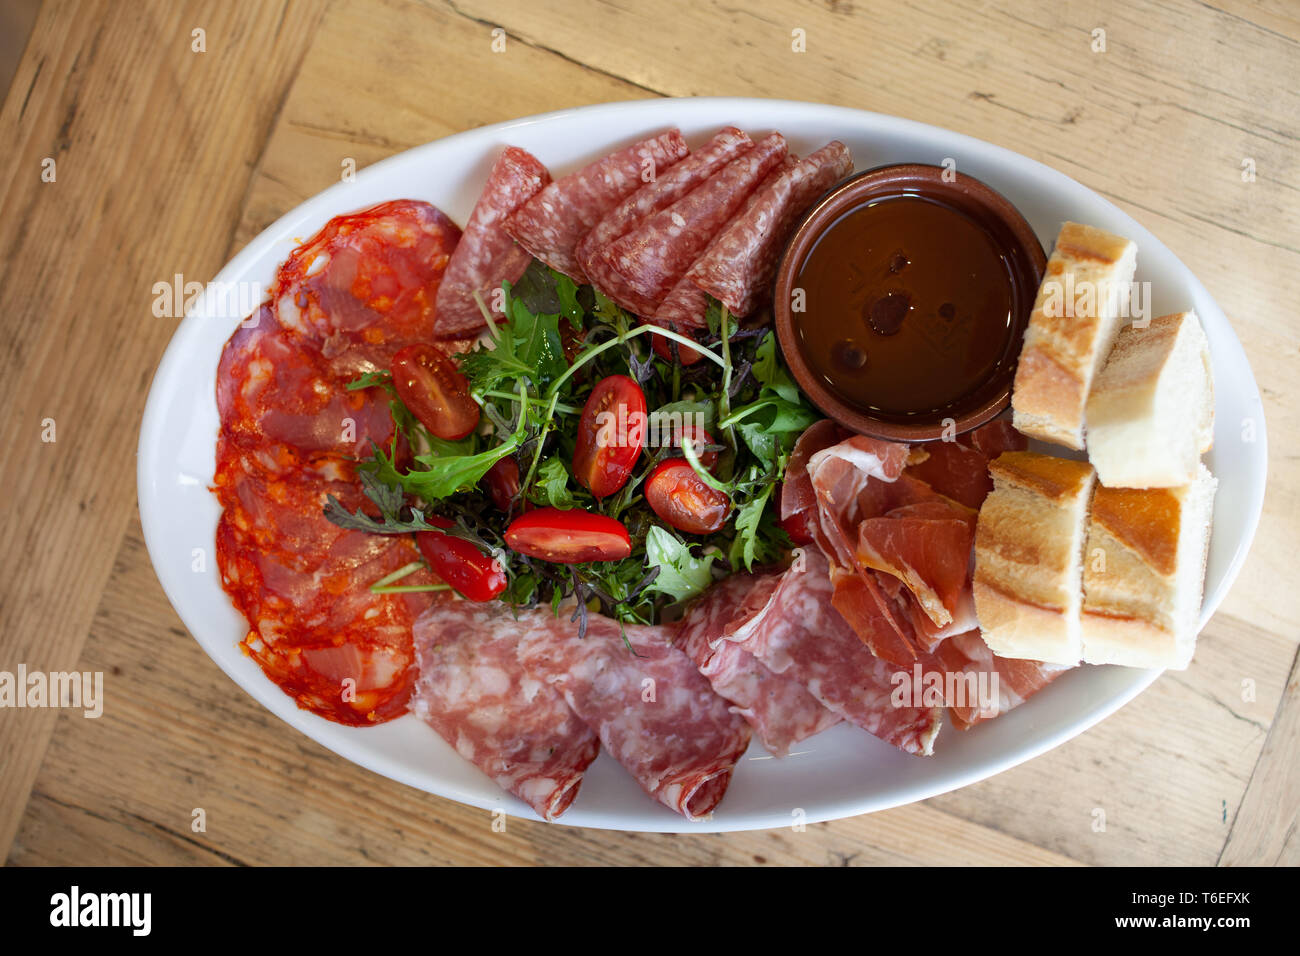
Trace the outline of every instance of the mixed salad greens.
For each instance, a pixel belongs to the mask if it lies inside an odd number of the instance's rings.
[[[459,369],[433,346],[412,346],[395,357],[392,370],[364,375],[348,387],[388,390],[396,434],[388,448],[377,447],[356,466],[372,508],[350,512],[331,497],[325,516],[342,527],[375,533],[414,533],[431,570],[469,599],[502,601],[519,608],[576,599],[575,618],[583,629],[589,608],[628,623],[657,623],[665,611],[694,597],[726,573],[782,561],[793,543],[779,523],[778,488],[796,438],[820,416],[808,405],[782,362],[772,328],[739,326],[716,301],[710,303],[707,332],[698,340],[642,323],[596,291],[534,261],[520,281],[499,291],[503,321],[488,324],[493,341],[458,356]],[[416,563],[374,585],[387,591],[430,588],[400,585],[400,574],[420,567]],[[693,346],[703,359],[683,364],[681,351]]]

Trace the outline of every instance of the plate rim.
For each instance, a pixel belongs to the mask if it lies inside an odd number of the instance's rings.
[[[1071,190],[1089,202],[1104,204],[1163,248],[1187,279],[1189,292],[1215,304],[1249,375],[1246,401],[1259,409],[1257,435],[1262,476],[1251,488],[1243,532],[1215,593],[1204,597],[1198,631],[1205,627],[1235,582],[1257,533],[1267,481],[1267,433],[1257,381],[1229,319],[1194,273],[1155,235],[1100,193],[1032,157],[964,133],[902,117],[833,104],[773,98],[722,97],[644,98],[569,107],[465,130],[397,152],[356,172],[356,181],[380,179],[390,165],[412,161],[418,154],[462,142],[491,142],[509,130],[549,123],[572,116],[640,110],[670,114],[674,108],[723,115],[728,111],[748,111],[758,105],[781,111],[815,112],[891,139],[904,131],[944,139],[1025,170]],[[344,759],[412,788],[483,809],[504,811],[512,817],[540,821],[523,803],[504,793],[499,800],[484,799],[441,779],[437,790],[368,747],[356,734],[367,734],[372,728],[345,728],[303,710],[268,679],[251,688],[200,636],[202,626],[173,594],[158,560],[161,543],[160,516],[148,504],[156,476],[152,470],[165,411],[164,400],[204,319],[201,305],[186,314],[173,332],[152,379],[143,412],[137,446],[137,501],[146,548],[155,574],[174,610],[205,653],[239,688],[299,732]],[[982,781],[1038,756],[1095,727],[1149,687],[1164,671],[1136,671],[1128,687],[1075,715],[1066,726],[942,780],[913,784],[911,790],[823,804],[802,819],[807,823],[823,822],[910,804]],[[577,805],[555,822],[567,826],[642,832],[694,833],[743,831],[788,826],[790,821],[739,819],[715,819],[694,823],[677,816],[649,816],[658,806],[647,801],[647,806],[628,810],[629,820],[617,821],[609,811],[592,811],[605,819],[587,819]],[[356,186],[341,181],[301,201],[248,241],[206,284],[211,285],[244,273],[296,227],[314,221],[308,236],[339,212],[328,212],[319,223],[314,209],[341,205],[334,200]],[[317,735],[309,728],[325,724],[325,729],[355,732]],[[646,131],[657,125],[653,116],[647,115]]]

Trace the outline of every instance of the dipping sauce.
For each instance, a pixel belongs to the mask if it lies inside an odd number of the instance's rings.
[[[841,215],[819,235],[797,272],[793,286],[804,293],[803,310],[793,308],[792,323],[799,351],[813,374],[840,400],[882,420],[903,422],[940,418],[969,406],[1003,369],[1013,367],[1020,349],[1024,320],[1033,304],[1024,300],[1026,263],[997,220],[980,218],[946,200],[938,189],[931,195],[912,189],[865,201]],[[1036,278],[1030,276],[1027,288],[1036,288]]]

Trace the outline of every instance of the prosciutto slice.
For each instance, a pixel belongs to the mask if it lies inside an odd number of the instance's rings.
[[[484,317],[473,294],[478,291],[488,309],[493,307],[493,293],[504,281],[515,283],[525,272],[532,257],[506,232],[505,223],[509,216],[552,181],[549,172],[537,158],[521,148],[508,146],[491,167],[487,180],[466,224],[464,232],[451,257],[437,295],[433,333],[440,338],[462,336],[485,326]]]
[[[547,185],[514,212],[506,222],[505,228],[529,254],[584,285],[589,280],[577,257],[577,244],[611,210],[645,183],[652,182],[689,152],[679,130],[672,130],[629,146]]]
[[[965,702],[960,706],[950,703],[949,710],[954,724],[964,730],[981,721],[993,718],[1017,706],[1075,665],[1062,665],[999,657],[990,650],[977,629],[951,637],[940,645],[935,652],[936,664],[946,673],[961,674],[975,679],[966,681]],[[986,705],[970,692],[972,682],[977,688],[981,674],[990,676],[996,674],[997,696]],[[986,678],[986,687],[992,683]]]
[[[548,821],[559,817],[576,798],[585,770],[599,753],[598,737],[571,711],[555,688],[530,676],[517,658],[520,627],[507,607],[441,597],[414,624],[413,635],[419,670],[411,709],[465,758]]]
[[[774,673],[739,644],[722,639],[764,608],[779,582],[781,574],[759,575],[736,573],[711,588],[689,610],[679,626],[677,643],[693,660],[716,692],[733,703],[733,709],[751,724],[764,746],[775,756],[786,756],[794,744],[840,722],[841,717],[825,707],[792,675]]]
[[[644,316],[652,316],[698,257],[771,171],[786,158],[786,144],[781,134],[773,133],[733,160],[696,188],[671,205],[647,217],[602,253],[603,262],[624,282],[628,308]]]
[[[1012,427],[1010,421],[995,421],[960,436],[954,441],[938,441],[926,443],[922,449],[928,454],[924,461],[909,466],[906,473],[927,483],[936,491],[970,508],[978,510],[994,486],[988,471],[988,462],[1005,451],[1024,450],[1027,446],[1027,440]]]
[[[767,303],[781,251],[802,214],[815,199],[852,171],[853,162],[847,146],[838,141],[832,141],[806,158],[783,169],[759,189],[745,211],[732,220],[712,243],[707,252],[691,266],[686,277],[705,292],[722,302],[737,316],[748,316]]]
[[[672,644],[672,628],[626,625],[626,644],[618,622],[590,613],[585,637],[579,639],[575,623],[541,610],[522,615],[519,659],[530,674],[561,692],[568,705],[599,737],[604,748],[627,769],[651,797],[692,821],[707,818],[725,794],[733,769],[750,742],[750,725],[716,694],[688,656]]]
[[[703,146],[669,168],[667,172],[639,188],[608,213],[581,239],[576,249],[576,258],[593,285],[620,306],[635,311],[635,303],[625,281],[600,257],[605,249],[630,231],[645,218],[673,204],[701,184],[735,157],[752,148],[753,143],[745,133],[733,127],[725,127]]]
[[[822,705],[855,725],[907,752],[930,755],[942,721],[941,707],[898,707],[893,700],[898,668],[872,654],[832,604],[834,589],[829,562],[818,550],[810,548],[796,551],[795,563],[783,573],[762,609],[721,637],[749,651],[774,673],[785,675],[803,685]]]

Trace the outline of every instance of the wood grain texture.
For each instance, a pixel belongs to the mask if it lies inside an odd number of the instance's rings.
[[[328,5],[68,4],[47,1],[0,115],[0,133],[15,158],[1,167],[4,353],[1,477],[11,492],[0,537],[0,668],[103,670],[108,698],[99,721],[60,711],[0,711],[0,854],[10,863],[697,865],[1296,863],[1299,590],[1285,582],[1299,524],[1294,304],[1300,291],[1300,18],[1289,3],[1137,3],[693,3],[571,2],[557,8],[528,2],[365,0]],[[133,449],[146,386],[176,322],[150,316],[151,284],[177,272],[202,280],[279,215],[338,180],[345,159],[361,167],[402,149],[474,126],[563,107],[649,95],[775,96],[843,104],[916,118],[1001,144],[1052,165],[1106,195],[1160,236],[1198,275],[1233,319],[1264,393],[1273,453],[1265,516],[1245,569],[1186,672],[1166,675],[1118,714],[1051,753],[982,783],[902,809],[810,827],[724,835],[619,834],[512,820],[495,833],[488,814],[406,788],[343,761],[275,719],[222,674],[181,626],[153,575],[132,510]],[[207,29],[207,54],[190,52],[191,29]],[[56,158],[58,182],[40,182],[41,159]],[[44,417],[57,420],[57,443],[39,441]],[[492,29],[506,30],[506,52],[492,52]],[[806,31],[806,53],[791,50],[793,30]],[[1106,52],[1091,51],[1095,28],[1106,30]],[[1242,160],[1255,160],[1255,181],[1242,181]]]

